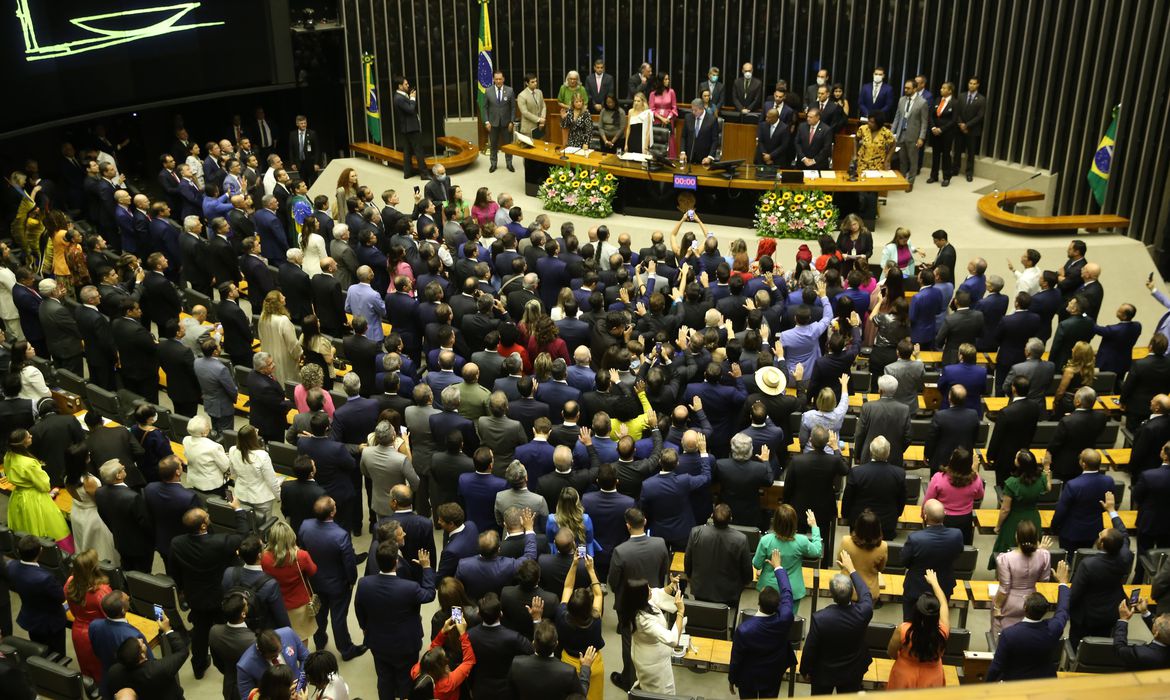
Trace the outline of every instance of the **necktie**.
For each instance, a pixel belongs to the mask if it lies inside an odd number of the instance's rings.
[[[261,136],[261,143],[262,147],[269,147],[271,144],[268,127],[265,120],[260,120],[259,124]]]
[[[700,131],[701,127],[701,125],[702,117],[701,116],[696,120],[695,129],[695,134],[697,137]]]
[[[968,104],[970,105],[973,101],[974,93],[969,93],[968,96]]]
[[[303,161],[305,154],[305,132],[301,131],[299,134],[299,140],[300,156]]]
[[[596,75],[596,81],[598,93],[600,94],[602,80],[602,76],[600,75]]]
[[[809,130],[809,144],[812,144],[816,129],[816,125],[812,125]]]
[[[497,91],[497,100],[501,102],[503,101],[502,96],[502,89],[498,88]]]
[[[822,102],[819,103],[819,110],[823,112],[826,104],[823,100]]]
[[[880,89],[880,84],[874,84],[873,91],[872,101],[876,102]]]
[[[947,100],[946,98],[941,98],[936,113],[939,117],[943,113]]]

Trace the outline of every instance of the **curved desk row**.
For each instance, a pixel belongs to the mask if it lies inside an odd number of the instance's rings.
[[[978,203],[978,211],[983,218],[993,225],[1007,230],[1023,232],[1052,231],[1073,231],[1081,229],[1092,231],[1103,229],[1125,229],[1131,224],[1128,218],[1109,214],[1089,215],[1028,216],[1005,210],[1004,206],[1013,207],[1016,203],[1043,200],[1044,194],[1033,190],[1021,189],[988,194],[981,197]]]

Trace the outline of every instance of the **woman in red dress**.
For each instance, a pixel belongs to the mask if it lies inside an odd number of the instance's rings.
[[[73,560],[71,575],[66,582],[64,588],[68,606],[73,618],[72,631],[72,639],[80,669],[84,675],[91,677],[96,682],[100,682],[103,669],[93,650],[89,637],[89,626],[92,621],[105,618],[100,604],[103,597],[112,591],[107,578],[100,570],[97,552],[91,548],[79,553]]]

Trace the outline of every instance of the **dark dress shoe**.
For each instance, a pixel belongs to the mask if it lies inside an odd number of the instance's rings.
[[[340,653],[343,661],[348,661],[360,657],[367,651],[367,647],[364,645],[358,645],[351,647],[348,651]]]
[[[611,682],[622,690],[628,692],[629,689],[623,680],[622,675],[620,672],[615,671],[610,673],[610,678]]]
[[[489,173],[493,173],[497,170],[497,166],[495,165],[491,165],[489,169]]]
[[[936,177],[931,177],[925,181],[929,184],[932,184],[938,182],[938,178]]]
[[[509,161],[506,165],[507,170],[511,172],[515,172],[515,169],[512,163]]]
[[[945,180],[944,178],[941,184],[942,187],[948,187],[950,182],[950,178],[946,178]]]
[[[967,182],[971,182],[973,181],[973,177],[971,174],[967,174],[966,176],[966,180]]]

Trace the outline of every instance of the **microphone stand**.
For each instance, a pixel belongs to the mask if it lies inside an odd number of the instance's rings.
[[[1011,187],[1001,190],[997,187],[993,192],[993,196],[998,200],[1002,200],[1006,199],[1007,193],[1011,190],[1016,188],[1038,177],[1043,173],[1037,172],[1028,177],[1012,185]]]

